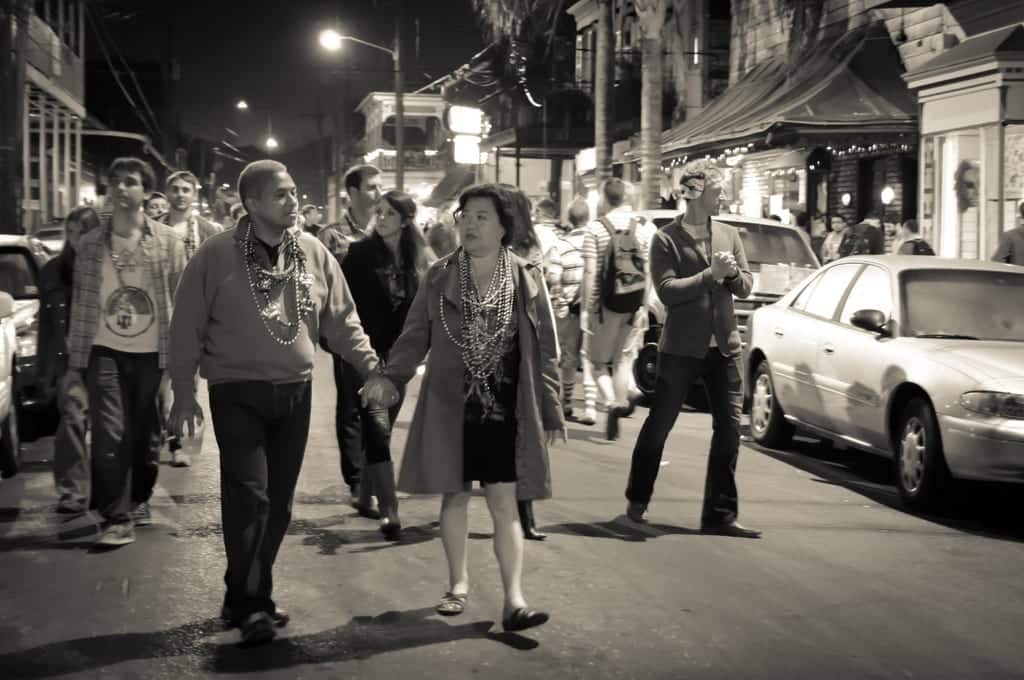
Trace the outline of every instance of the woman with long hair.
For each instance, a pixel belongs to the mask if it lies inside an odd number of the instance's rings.
[[[515,232],[516,236],[509,246],[514,253],[536,267],[544,269],[546,255],[541,250],[540,242],[533,224],[532,215],[532,203],[523,191],[513,185],[501,183],[499,187],[506,195],[512,209],[512,216],[518,226]],[[537,531],[532,499],[520,499],[517,505],[523,532],[526,539],[542,541],[547,539],[547,534]]]
[[[411,305],[422,279],[433,260],[433,256],[415,222],[417,206],[412,196],[392,190],[384,195],[378,206],[374,231],[367,239],[353,243],[342,263],[342,268],[356,305],[362,325],[378,355],[386,362],[388,354],[401,332]],[[380,511],[380,529],[389,540],[399,540],[401,532],[393,464],[390,453],[391,428],[405,398],[401,390],[398,402],[389,408],[357,405],[357,412],[347,415],[358,420],[353,424],[360,429],[366,464],[362,472],[361,495],[368,499],[371,493],[377,494]],[[358,373],[353,370],[347,373],[358,380]]]
[[[442,615],[460,615],[466,607],[469,590],[467,554],[468,506],[474,481],[482,484],[494,527],[494,547],[504,588],[503,626],[507,630],[521,630],[546,623],[549,614],[528,607],[521,586],[524,546],[516,500],[551,497],[548,446],[566,435],[560,404],[556,338],[542,272],[514,254],[509,246],[525,237],[506,192],[494,185],[476,185],[461,193],[457,220],[462,246],[432,266],[415,298],[400,339],[392,347],[384,374],[400,385],[408,382],[425,356],[426,371],[407,440],[399,482],[401,490],[418,494],[443,494],[440,517],[442,539],[449,569],[448,589],[435,609]],[[368,393],[363,396],[371,402],[383,395]]]
[[[65,385],[68,350],[66,341],[70,315],[75,257],[81,236],[100,226],[100,219],[96,211],[88,206],[79,206],[70,212],[65,220],[65,244],[60,254],[46,263],[40,273],[40,301],[38,347],[39,370],[38,375],[39,387],[42,394],[51,393],[53,383],[57,383],[56,395],[61,419],[55,439],[53,472],[59,499],[57,510],[61,513],[75,514],[87,512],[90,493],[90,464],[85,439],[87,425],[86,414],[87,398],[84,384]]]

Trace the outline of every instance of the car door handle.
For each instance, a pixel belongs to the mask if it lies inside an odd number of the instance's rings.
[[[775,336],[780,338],[784,337],[784,333],[782,329],[780,328],[774,328],[773,332]]]
[[[836,351],[833,345],[829,343],[825,343],[823,347],[823,350],[825,354],[832,354]]]

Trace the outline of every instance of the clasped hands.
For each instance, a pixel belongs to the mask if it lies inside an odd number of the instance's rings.
[[[738,275],[739,269],[735,257],[731,252],[723,251],[718,251],[713,254],[710,264],[712,279],[719,280]]]
[[[369,408],[390,408],[396,404],[400,397],[397,387],[388,377],[378,373],[369,375],[362,388],[358,391],[363,406]]]

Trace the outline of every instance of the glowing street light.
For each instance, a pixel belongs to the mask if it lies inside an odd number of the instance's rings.
[[[277,149],[279,146],[279,144],[275,137],[270,134],[265,141],[265,146],[267,149],[272,151]]]
[[[243,99],[236,102],[235,108],[240,111],[248,111],[249,107],[248,103]]]
[[[319,43],[325,50],[333,52],[340,50],[343,39],[343,36],[334,29],[325,29],[319,33]]]

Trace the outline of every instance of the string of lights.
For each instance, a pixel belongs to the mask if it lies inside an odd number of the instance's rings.
[[[836,158],[857,158],[910,152],[916,149],[916,145],[903,142],[847,144],[841,147],[836,144],[828,144],[821,148],[830,156]],[[744,155],[755,152],[771,150],[786,150],[752,142],[747,144],[726,148],[717,155],[705,154],[702,158],[732,165],[741,161]],[[702,157],[685,155],[671,159],[661,166],[667,174],[673,168],[683,165],[690,160]],[[770,176],[777,176],[797,171],[796,167],[771,172]],[[823,168],[825,163],[816,160],[807,166],[812,170]]]

